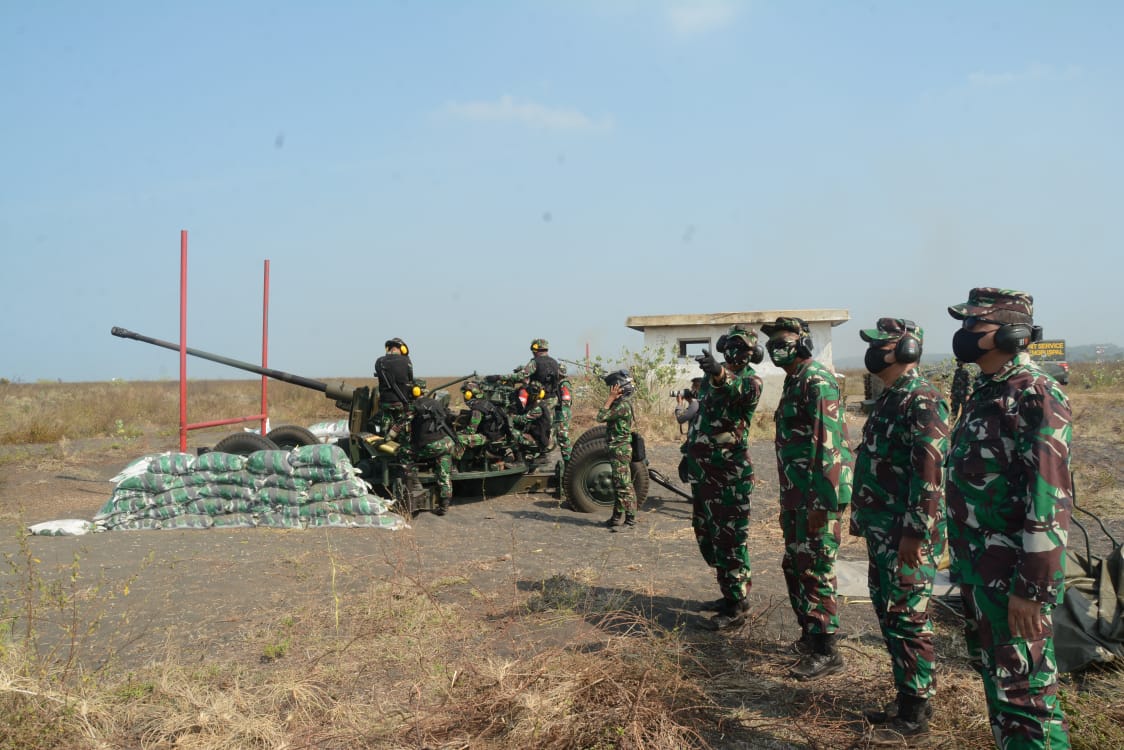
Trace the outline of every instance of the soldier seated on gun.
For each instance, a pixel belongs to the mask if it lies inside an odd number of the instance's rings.
[[[507,441],[511,438],[511,432],[506,413],[502,407],[493,401],[477,381],[468,381],[461,385],[462,398],[468,411],[463,422],[458,422],[457,435],[462,446],[471,457],[476,457],[488,468],[503,468],[503,460]],[[489,454],[493,457],[492,466],[487,466]],[[477,457],[474,449],[482,449]]]
[[[399,422],[406,417],[410,396],[409,392],[414,380],[412,364],[408,354],[409,350],[405,342],[400,338],[395,337],[384,342],[385,354],[377,359],[374,368],[379,390],[379,410],[372,420],[376,431],[386,436],[392,424]]]
[[[453,494],[451,474],[454,455],[459,451],[458,438],[451,425],[451,416],[442,402],[419,389],[419,395],[410,403],[409,452],[411,460],[432,464],[438,487],[438,503],[433,512],[437,515],[445,515],[451,502]]]
[[[539,463],[548,449],[550,440],[550,431],[554,415],[544,409],[545,390],[536,383],[530,381],[514,391],[509,417],[513,440],[529,466]]]

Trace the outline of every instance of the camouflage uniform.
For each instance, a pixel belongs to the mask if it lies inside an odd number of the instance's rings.
[[[447,506],[453,496],[453,492],[451,476],[453,455],[456,449],[456,443],[452,437],[444,436],[413,451],[413,456],[419,460],[432,461],[442,507]]]
[[[631,459],[632,455],[631,436],[633,428],[633,411],[631,402],[626,398],[619,398],[609,407],[600,407],[596,415],[596,421],[606,423],[615,498],[613,512],[614,516],[635,517],[637,502],[631,475]]]
[[[785,544],[782,566],[792,607],[803,634],[810,635],[832,635],[838,628],[835,562],[841,538],[840,518],[850,500],[853,464],[851,451],[847,443],[840,389],[834,376],[819,362],[809,359],[784,379],[782,395],[774,416],[776,430],[775,447],[777,456],[781,511],[780,518]],[[807,335],[807,325],[795,318],[778,318],[777,323],[764,325],[761,329],[770,336],[779,330]],[[827,520],[823,527],[810,534],[807,524],[807,513],[811,510],[827,511]]]
[[[969,393],[970,379],[970,375],[964,363],[958,362],[952,381],[950,393],[951,404],[950,415],[950,423],[954,421],[960,417]]]
[[[392,426],[408,419],[408,408],[411,387],[414,380],[412,362],[407,354],[399,352],[407,347],[401,339],[391,339],[386,342],[386,353],[375,361],[374,374],[378,381],[379,409],[372,419],[379,433],[384,436],[388,434]]]
[[[438,512],[443,513],[447,509],[453,495],[451,474],[453,457],[460,449],[448,425],[448,415],[444,405],[432,398],[424,396],[411,401],[409,411],[409,427],[410,437],[408,450],[404,451],[403,459],[407,462],[409,475],[417,477],[413,462],[420,461],[432,463],[440,501]],[[430,425],[428,431],[424,430],[425,422],[418,423],[419,418],[418,411],[426,404],[436,404],[440,413],[444,415],[441,425]],[[423,380],[418,380],[414,383],[424,392],[425,386]]]
[[[521,412],[514,411],[509,415],[512,428],[513,438],[516,444],[525,449],[525,453],[539,454],[542,449],[539,443],[527,429],[541,418],[545,411],[541,402],[536,402]]]
[[[853,481],[851,533],[866,538],[868,553],[868,585],[881,631],[891,657],[893,675],[898,694],[928,699],[935,695],[933,629],[928,610],[938,560],[943,554],[945,544],[943,464],[948,444],[948,406],[941,394],[915,367],[905,370],[878,398],[865,424],[862,443],[857,450]],[[876,328],[862,331],[863,338],[874,345],[897,341],[906,333],[902,320],[882,318]],[[915,568],[899,560],[899,545],[903,536],[921,540],[921,565]],[[920,340],[924,333],[918,328],[914,335]]]
[[[557,406],[554,412],[553,429],[556,441],[559,448],[561,460],[565,463],[569,463],[572,452],[572,442],[570,438],[570,429],[572,414],[572,386],[566,375],[565,366],[560,366],[561,379],[559,383],[559,396]]]
[[[722,382],[716,386],[710,376],[704,379],[698,398],[700,406],[697,418],[691,422],[687,437],[681,449],[686,458],[686,469],[690,480],[693,500],[692,525],[699,550],[708,566],[715,568],[718,584],[724,599],[734,603],[746,601],[751,585],[751,564],[747,545],[754,472],[748,452],[748,433],[762,390],[762,381],[749,366],[736,370],[725,364]]]
[[[554,417],[559,400],[558,391],[562,375],[561,365],[547,353],[549,344],[546,339],[535,339],[531,345],[531,349],[534,354],[529,362],[522,366],[515,369],[512,375],[502,377],[501,381],[509,384],[526,383],[535,383],[541,385],[547,393],[541,401],[542,410],[552,416],[552,422],[558,422]],[[553,378],[543,375],[543,371],[553,373]],[[543,378],[550,378],[552,382],[545,382]]]
[[[1026,351],[1020,351],[993,374],[981,373],[952,434],[946,485],[953,578],[960,584],[967,622],[966,637],[969,653],[980,661],[992,730],[999,748],[1069,748],[1068,728],[1057,694],[1057,668],[1053,653],[1052,610],[1063,599],[1067,536],[1073,495],[1069,461],[1071,414],[1067,399],[1055,381],[1035,366]],[[979,287],[970,291],[969,302],[948,308],[954,318],[976,316],[1004,324],[1030,324],[1034,303],[1028,293]],[[1041,603],[1045,632],[1034,640],[1012,635],[1007,621],[1011,595]]]

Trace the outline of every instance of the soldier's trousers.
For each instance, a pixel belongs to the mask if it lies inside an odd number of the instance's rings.
[[[418,449],[414,454],[418,460],[432,461],[439,491],[439,496],[445,505],[453,495],[451,478],[452,458],[455,445],[453,438],[445,436]]]
[[[832,634],[838,629],[839,621],[837,613],[835,563],[841,538],[840,512],[828,512],[825,525],[815,534],[809,534],[806,522],[807,511],[803,508],[794,510],[782,510],[780,516],[785,546],[782,567],[792,608],[804,634]]]
[[[997,746],[1003,750],[1015,750],[1047,748],[1054,750],[1069,748],[1068,725],[1058,700],[1057,668],[1054,656],[1052,606],[1047,609],[1044,637],[1033,640],[1013,636],[1008,626],[1008,594],[991,587],[960,585],[966,623],[965,634],[969,655],[980,658],[984,667],[981,672],[992,730]]]
[[[866,525],[862,530],[867,541],[868,559],[868,585],[872,601],[891,660],[894,679],[898,693],[927,699],[935,696],[933,629],[928,610],[936,571],[933,545],[923,545],[921,549],[922,565],[916,569],[901,562],[891,529]]]
[[[613,514],[635,515],[637,502],[631,475],[631,458],[632,454],[630,442],[623,445],[610,448],[610,460],[612,472],[612,483],[615,495]]]
[[[554,411],[554,430],[558,447],[559,447],[561,459],[565,462],[569,462],[572,451],[572,443],[570,437],[571,407],[567,405],[561,405]]]
[[[724,598],[735,601],[746,600],[751,587],[751,566],[748,548],[748,532],[751,509],[751,495],[754,485],[753,467],[745,453],[720,452],[713,461],[687,456],[687,465],[692,491],[692,525],[699,550],[708,566],[715,568],[718,585]]]

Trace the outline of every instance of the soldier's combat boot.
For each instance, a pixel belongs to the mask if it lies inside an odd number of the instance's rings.
[[[902,702],[910,697],[900,693],[894,700],[888,703],[880,710],[864,711],[863,715],[865,720],[874,725],[878,725],[887,724],[899,715]],[[931,718],[933,714],[933,707],[930,701],[925,702],[924,714],[926,719]]]
[[[727,600],[723,597],[710,601],[700,602],[695,605],[694,610],[700,612],[708,612],[706,611],[719,612],[727,604]]]
[[[813,651],[814,645],[813,636],[809,633],[803,632],[800,639],[791,644],[790,649],[793,653],[804,655],[809,654]]]
[[[623,522],[611,528],[611,531],[615,532],[632,531],[636,526],[636,518],[634,514],[627,514],[626,512]]]
[[[619,511],[614,511],[609,519],[605,522],[605,526],[610,529],[615,529],[623,524],[623,514]]]
[[[439,498],[438,503],[433,511],[435,515],[444,516],[448,511],[450,502],[448,498]]]
[[[750,607],[747,600],[724,600],[724,604],[710,620],[711,626],[714,630],[722,630],[734,628],[743,624],[748,617]]]
[[[844,666],[843,658],[836,648],[834,634],[826,634],[818,633],[812,635],[814,647],[812,652],[806,655],[790,670],[790,674],[800,680],[811,680],[839,672]]]
[[[929,734],[929,718],[931,711],[928,699],[907,695],[899,695],[897,706],[897,714],[881,725],[874,728],[864,737],[871,746],[914,746],[925,743]]]

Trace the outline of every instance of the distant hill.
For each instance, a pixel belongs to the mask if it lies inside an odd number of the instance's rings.
[[[1097,347],[1103,347],[1103,353],[1099,355],[1103,361],[1117,361],[1124,360],[1124,348],[1114,344],[1103,344],[1071,345],[1067,343],[1066,350],[1067,361],[1072,363],[1079,362],[1092,362],[1098,359]],[[864,361],[862,356],[848,356],[834,358],[834,365],[837,370],[846,370],[865,369]],[[925,350],[924,357],[924,363],[935,364],[954,357],[951,353],[931,353]]]

